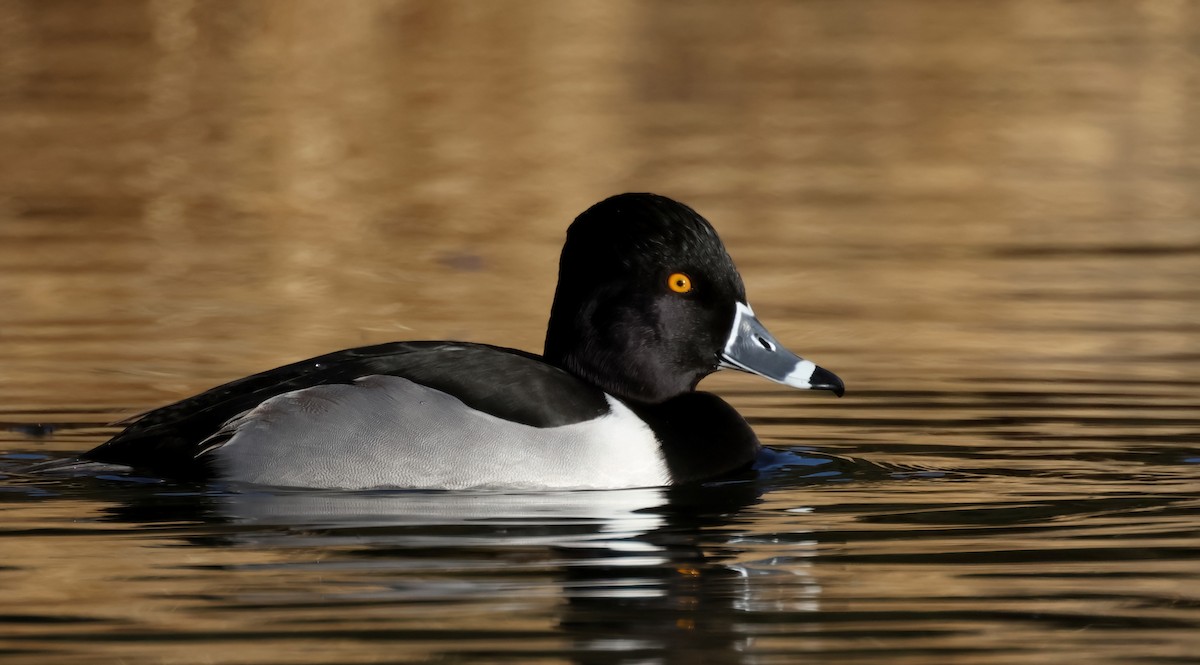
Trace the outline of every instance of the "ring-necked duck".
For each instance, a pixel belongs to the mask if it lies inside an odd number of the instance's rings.
[[[480,344],[439,341],[399,342],[339,351],[246,377],[123,422],[127,429],[81,457],[87,460],[125,465],[171,476],[310,488],[465,488],[469,487],[612,488],[666,485],[713,478],[748,468],[761,446],[745,420],[720,397],[694,389],[702,378],[722,367],[747,371],[796,388],[844,391],[839,377],[784,349],[753,315],[739,274],[711,225],[688,206],[653,194],[624,194],[605,199],[580,215],[568,229],[543,355]]]

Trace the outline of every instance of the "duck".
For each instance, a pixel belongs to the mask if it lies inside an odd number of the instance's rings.
[[[723,368],[747,372],[793,388],[844,394],[844,382],[834,374],[786,349],[760,322],[748,302],[742,278],[712,225],[689,206],[658,194],[628,193],[608,197],[581,213],[567,228],[542,355],[487,344],[452,341],[399,341],[337,351],[248,376],[115,424],[125,429],[80,457],[82,461],[140,469],[164,477],[272,487],[345,490],[396,489],[611,489],[668,486],[717,480],[751,470],[763,446],[745,419],[720,396],[696,389],[701,379]]]

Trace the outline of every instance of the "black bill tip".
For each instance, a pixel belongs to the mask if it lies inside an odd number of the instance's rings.
[[[845,389],[843,381],[837,376],[831,372],[820,367],[816,367],[813,372],[809,380],[812,389],[823,390],[828,390],[834,393],[839,398],[844,395]]]

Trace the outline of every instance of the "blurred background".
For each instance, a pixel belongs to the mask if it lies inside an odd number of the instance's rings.
[[[585,207],[615,192],[653,191],[687,202],[715,223],[744,274],[752,304],[781,341],[844,376],[850,389],[915,388],[959,380],[1180,379],[1196,375],[1200,278],[1200,5],[1186,0],[814,0],[779,2],[471,2],[274,0],[2,0],[0,12],[0,401],[12,408],[147,407],[240,375],[337,348],[396,339],[458,338],[540,350],[564,228]],[[714,388],[743,380],[721,376]]]
[[[815,0],[711,2],[544,0],[0,0],[0,589],[0,663],[632,662],[1140,663],[1193,663],[1200,648],[1200,497],[1200,3],[1193,0]],[[754,310],[784,344],[842,376],[849,392],[839,400],[724,372],[701,384],[729,399],[784,461],[752,481],[702,488],[693,501],[660,491],[330,495],[194,487],[125,476],[51,478],[25,472],[28,462],[86,451],[114,432],[104,424],[256,371],[340,348],[399,339],[465,339],[540,351],[566,225],[593,202],[622,191],[652,191],[687,202],[714,223],[742,272]]]

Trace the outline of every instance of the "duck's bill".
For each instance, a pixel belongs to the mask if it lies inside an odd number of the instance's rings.
[[[829,390],[840,398],[844,393],[844,384],[836,375],[790,352],[777,341],[756,318],[749,306],[739,302],[731,332],[721,356],[722,366],[749,372],[782,384],[801,389]]]

